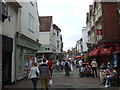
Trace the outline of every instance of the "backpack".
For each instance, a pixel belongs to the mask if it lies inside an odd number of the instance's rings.
[[[67,61],[66,63],[65,61],[65,67],[68,67],[69,66]]]

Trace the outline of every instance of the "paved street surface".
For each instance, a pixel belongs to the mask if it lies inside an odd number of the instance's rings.
[[[78,70],[79,69],[74,67],[74,72],[71,72],[70,76],[67,76],[66,78],[64,71],[61,71],[57,72],[59,71],[54,71],[53,76],[54,88],[59,88],[57,89],[62,88],[77,88],[75,89],[80,88],[105,88],[104,85],[100,85],[99,82],[99,78],[94,78],[94,79],[91,77],[79,77]],[[33,88],[33,86],[31,80],[25,79],[23,80],[18,82],[18,83],[8,86],[5,87],[7,88]],[[38,81],[37,89],[38,88],[40,88],[40,81]]]

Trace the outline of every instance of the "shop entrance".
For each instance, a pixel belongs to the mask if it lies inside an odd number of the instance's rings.
[[[12,52],[3,52],[2,55],[2,75],[3,85],[7,85],[10,84],[11,80],[11,70],[12,56]]]

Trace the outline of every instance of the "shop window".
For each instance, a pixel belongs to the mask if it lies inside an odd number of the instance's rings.
[[[24,73],[28,73],[29,69],[29,59],[26,55],[24,61]]]
[[[23,74],[22,73],[22,62],[23,54],[19,54],[19,75]]]

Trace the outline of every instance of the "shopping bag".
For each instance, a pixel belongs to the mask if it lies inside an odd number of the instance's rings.
[[[53,80],[51,78],[49,81],[49,87],[52,88],[53,88]]]

